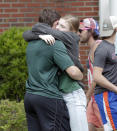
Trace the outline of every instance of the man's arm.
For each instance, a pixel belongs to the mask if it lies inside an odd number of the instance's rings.
[[[94,57],[94,61],[93,76],[94,80],[96,83],[97,84],[104,88],[109,89],[107,90],[113,91],[117,93],[117,86],[116,86],[113,84],[102,74],[105,66],[108,55],[109,50],[105,45],[103,42],[104,42],[103,40],[102,43],[99,45],[98,46],[96,49]]]
[[[56,41],[54,45],[52,46],[53,48],[53,57],[54,61],[59,68],[63,71],[67,71],[66,72],[72,79],[76,80],[80,80],[84,77],[83,76],[82,72],[79,70],[80,69],[75,66],[74,65],[73,61],[71,59],[68,55],[67,51],[63,43],[59,41]]]
[[[90,86],[86,94],[87,100],[87,105],[89,101],[90,101],[91,97],[93,94],[95,89],[96,83],[94,81],[93,79],[91,85],[88,86]],[[96,41],[96,44],[94,45],[92,49],[92,53],[90,54],[91,56],[90,60],[92,57],[92,61],[94,64],[94,54],[96,49],[101,42],[101,40]]]
[[[94,81],[91,83],[91,88],[90,86],[86,94],[87,101],[87,105],[88,104],[90,100],[92,95],[93,95],[96,84]]]
[[[70,77],[75,80],[82,80],[83,78],[83,73],[79,70],[80,69],[75,66],[71,66],[69,67],[65,70]]]
[[[116,86],[109,81],[103,76],[102,71],[103,73],[103,68],[97,67],[95,65],[94,69],[94,73],[93,71],[94,75],[93,73],[94,77],[93,75],[94,79],[94,80],[96,83],[97,84],[103,87],[108,89],[109,90],[117,93],[117,86]]]

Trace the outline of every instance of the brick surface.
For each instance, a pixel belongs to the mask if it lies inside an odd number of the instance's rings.
[[[70,14],[78,15],[80,19],[88,17],[92,17],[98,20],[99,16],[98,12],[99,8],[99,0],[0,0],[0,33],[1,33],[12,26],[31,26],[38,21],[38,19],[39,13],[41,9],[46,8],[56,9],[61,15]],[[83,82],[86,86],[87,87],[86,67],[86,62],[89,48],[86,44],[84,45],[80,45],[80,55],[81,61],[85,68],[85,70]]]
[[[5,14],[6,13],[10,13],[11,11],[11,13],[16,12],[14,13],[18,12],[18,9],[4,9]]]
[[[8,8],[9,7],[10,9],[10,4],[2,3],[0,3],[0,8]]]

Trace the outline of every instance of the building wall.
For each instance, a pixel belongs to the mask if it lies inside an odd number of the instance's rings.
[[[38,18],[40,10],[44,8],[49,8],[56,9],[62,15],[69,13],[71,14],[78,15],[79,17],[79,19],[87,17],[92,17],[98,20],[99,16],[98,17],[99,4],[99,0],[0,0],[0,33],[1,33],[9,28],[13,26],[18,26],[16,27],[23,26],[31,26],[38,21]],[[86,72],[86,61],[88,53],[88,48],[87,44],[83,44],[85,45],[80,45],[80,53],[81,61],[85,68],[84,78],[83,82],[87,85]]]

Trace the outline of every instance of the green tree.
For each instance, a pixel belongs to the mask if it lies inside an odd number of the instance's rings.
[[[0,36],[0,99],[5,99],[7,98],[11,100],[15,100],[20,101],[22,98],[23,100],[25,89],[25,84],[27,77],[27,69],[25,53],[26,48],[27,44],[27,42],[25,42],[22,36],[23,32],[29,28],[18,28],[14,27],[4,32]]]
[[[24,109],[24,105],[23,101],[17,103],[16,101],[2,100],[0,102],[0,131],[27,131],[27,125],[25,113]]]

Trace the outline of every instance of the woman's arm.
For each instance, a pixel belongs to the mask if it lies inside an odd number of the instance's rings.
[[[76,43],[76,41],[78,45],[79,40],[79,36],[76,34],[72,32],[64,32],[54,29],[52,29],[49,25],[42,23],[38,23],[36,24],[32,27],[32,33],[33,31],[36,35],[40,35],[40,33],[43,34],[48,34],[52,35],[55,39],[61,40],[65,45],[66,46],[69,48],[71,47],[71,45]]]
[[[54,38],[62,41],[68,50],[70,50],[70,51],[74,49],[72,49],[73,44],[75,46],[77,46],[76,50],[78,48],[79,36],[78,37],[75,33],[71,32],[64,32],[53,29],[49,26],[49,25],[41,23],[38,23],[36,24],[32,27],[32,31],[30,30],[23,33],[23,38],[27,41],[35,40],[40,39],[39,36],[40,35],[47,34],[51,34]],[[72,51],[72,55],[73,54],[75,53]]]
[[[23,36],[26,41],[28,41],[40,39],[39,36],[40,35],[45,34],[49,34],[53,35],[56,39],[61,40],[65,45],[68,51],[68,53],[76,66],[83,72],[84,71],[83,67],[78,59],[78,42],[79,38],[75,33],[71,32],[63,32],[56,30],[52,29],[51,27],[46,24],[41,23],[37,23],[37,24],[33,26],[32,31],[30,31],[24,32]]]
[[[76,66],[80,68],[79,69],[83,72],[84,71],[83,67],[78,59],[78,53],[79,55],[77,48],[78,48],[79,36],[72,32],[64,32],[53,29],[49,26],[47,24],[39,23],[35,25],[34,25],[32,29],[32,32],[35,32],[35,34],[39,35],[38,32],[44,34],[50,34],[56,38],[57,39],[62,41],[65,45],[68,51],[68,53],[71,58]]]
[[[34,35],[36,34],[34,33],[30,30],[27,31],[26,30],[23,34],[23,37],[25,41],[30,42],[28,41],[36,40],[40,39],[38,35]]]

